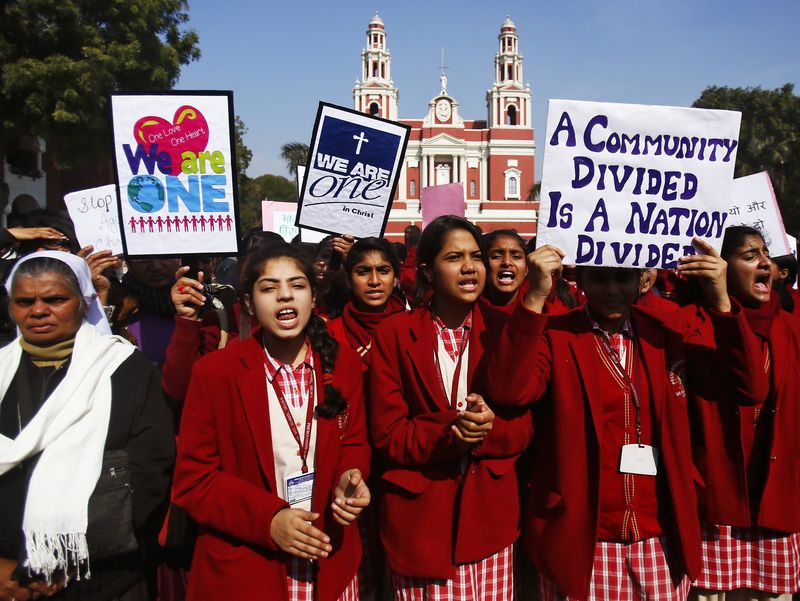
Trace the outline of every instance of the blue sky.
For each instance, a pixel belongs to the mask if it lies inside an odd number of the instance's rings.
[[[376,9],[385,22],[394,82],[400,90],[399,117],[422,118],[429,100],[438,93],[440,52],[445,49],[449,93],[458,100],[463,118],[486,119],[485,92],[491,85],[499,28],[507,13],[517,25],[524,62],[524,79],[532,85],[537,146],[537,182],[540,177],[548,98],[689,106],[708,85],[779,87],[790,81],[800,90],[800,3],[796,0],[766,0],[757,3],[738,0],[607,0],[425,2],[416,0],[363,2],[228,0],[224,3],[190,0],[190,26],[199,33],[202,58],[184,68],[176,89],[233,89],[235,110],[250,128],[244,140],[254,153],[248,174],[253,177],[266,173],[288,175],[279,153],[282,143],[309,140],[319,99],[351,107],[353,83],[360,74],[360,54],[369,20]]]

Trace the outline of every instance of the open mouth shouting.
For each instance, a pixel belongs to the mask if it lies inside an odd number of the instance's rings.
[[[516,273],[510,270],[502,270],[496,275],[496,280],[498,287],[508,287],[513,286],[517,278]]]
[[[769,296],[771,287],[771,275],[769,271],[765,271],[765,272],[757,274],[755,279],[754,288],[756,295],[761,296]]]

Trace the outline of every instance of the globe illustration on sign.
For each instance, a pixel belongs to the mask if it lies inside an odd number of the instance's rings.
[[[163,186],[157,178],[149,175],[140,175],[132,178],[128,185],[128,198],[132,207],[138,211],[144,213],[153,213],[159,211],[163,206],[165,202],[165,191]]]

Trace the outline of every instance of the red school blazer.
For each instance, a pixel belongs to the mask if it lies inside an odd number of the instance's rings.
[[[785,311],[779,311],[771,327],[770,357],[771,369],[765,372],[762,360],[754,375],[760,385],[748,394],[739,394],[724,389],[725,375],[720,373],[719,348],[715,342],[711,320],[702,307],[688,306],[677,315],[684,320],[694,345],[705,350],[707,358],[705,364],[714,367],[707,372],[708,386],[691,395],[691,410],[694,460],[705,481],[705,486],[700,492],[701,519],[710,524],[720,524],[744,527],[760,526],[788,533],[800,532],[800,504],[788,501],[800,498],[800,360],[800,320]],[[769,452],[762,467],[766,474],[761,502],[754,520],[748,493],[747,470],[742,450],[741,433],[746,418],[739,410],[740,405],[753,405],[765,402],[763,410],[771,413],[773,424]]]
[[[260,601],[264,599],[288,599],[283,553],[269,536],[271,521],[276,512],[288,506],[276,493],[263,349],[256,336],[205,356],[195,365],[182,416],[174,481],[174,501],[198,521],[199,529],[188,588],[188,601],[218,598]],[[361,545],[357,523],[343,528],[333,520],[330,508],[332,492],[344,470],[358,468],[367,477],[370,459],[363,405],[363,390],[360,359],[348,348],[339,348],[333,373],[334,383],[348,402],[348,410],[333,419],[318,418],[315,462],[316,476],[312,508],[322,516],[313,524],[330,536],[334,549],[329,558],[317,561],[316,600],[335,601],[356,573],[361,556]],[[315,352],[317,395],[322,398],[321,359]]]
[[[536,564],[566,595],[582,600],[588,596],[594,551],[597,540],[599,477],[600,470],[599,437],[603,430],[603,409],[593,373],[598,364],[591,325],[583,309],[550,318],[534,313],[520,305],[507,324],[486,369],[493,375],[487,386],[492,399],[499,404],[521,406],[542,399],[536,410],[536,432],[529,496],[524,521],[524,549]],[[695,487],[701,480],[692,462],[687,400],[682,374],[687,349],[680,334],[666,328],[658,317],[632,306],[631,318],[641,351],[644,368],[653,401],[653,419],[655,439],[661,455],[659,465],[668,485],[671,530],[664,533],[674,542],[685,573],[695,580],[702,570],[700,532]],[[742,347],[748,328],[740,311],[733,315],[714,315],[720,347],[728,352],[718,360],[729,369],[726,377],[737,384],[748,380],[741,365],[751,365],[753,347]]]
[[[455,565],[485,559],[515,541],[519,534],[519,493],[514,465],[519,455],[528,445],[532,434],[531,414],[527,409],[499,410],[486,395],[483,368],[487,351],[495,342],[504,315],[476,303],[473,314],[468,366],[468,391],[482,394],[497,415],[492,429],[483,442],[469,454],[465,474],[461,469],[463,455],[455,445],[451,425],[456,421],[457,411],[449,408],[435,365],[436,334],[429,309],[423,308],[390,316],[376,328],[370,377],[369,411],[371,431],[376,451],[384,461],[380,521],[381,538],[391,570],[412,577],[444,579],[454,577]]]

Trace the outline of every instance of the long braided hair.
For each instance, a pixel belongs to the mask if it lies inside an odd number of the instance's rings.
[[[312,312],[304,331],[313,349],[320,356],[323,375],[324,402],[316,407],[316,412],[319,417],[332,418],[343,412],[347,406],[347,402],[333,385],[332,377],[339,344],[328,334],[324,319]],[[259,247],[249,256],[240,284],[240,294],[252,299],[254,286],[261,275],[267,262],[274,259],[285,258],[292,260],[309,281],[312,293],[316,293],[316,280],[312,263],[303,251],[285,242],[276,242]]]

